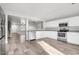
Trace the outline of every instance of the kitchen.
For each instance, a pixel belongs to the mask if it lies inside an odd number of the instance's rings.
[[[15,55],[21,54],[28,55],[72,55],[79,54],[78,49],[79,51],[79,4],[74,4],[74,5],[71,3],[57,3],[53,4],[53,3],[48,4],[50,3],[45,4],[41,3],[36,4],[28,3],[30,4],[24,3],[26,4],[20,4],[16,3],[15,5],[15,3],[11,4],[7,3],[9,4],[3,3],[5,4],[0,4],[3,9],[5,12],[5,21],[6,19],[5,24],[6,24],[5,31],[6,35],[5,33],[5,45],[7,45],[6,49],[7,48],[8,48],[7,52],[9,52],[6,54]],[[22,46],[23,48],[23,49],[21,48]],[[7,40],[7,44],[6,42]],[[13,46],[10,46],[11,45]]]

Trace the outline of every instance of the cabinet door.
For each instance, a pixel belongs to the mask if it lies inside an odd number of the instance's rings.
[[[79,16],[75,17],[69,18],[69,26],[79,26]]]
[[[32,31],[29,31],[29,40],[36,39],[36,32]]]
[[[78,31],[79,33],[79,16],[77,16],[75,17],[69,18],[69,30],[71,31],[75,31],[73,32]]]

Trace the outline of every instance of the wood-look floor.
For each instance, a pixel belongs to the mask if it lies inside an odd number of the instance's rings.
[[[43,37],[43,41],[44,41],[56,49],[60,51],[66,55],[78,55],[79,53],[79,45],[76,45],[64,42],[55,40],[56,39],[44,38]],[[41,40],[42,40],[42,39],[41,38]]]
[[[20,41],[20,35],[16,33],[13,33],[11,38],[9,38],[9,43],[7,47],[8,48],[7,51],[8,51],[7,54],[12,55],[51,55],[49,54],[56,55],[62,55],[60,54],[65,55],[74,55],[79,54],[79,46],[78,45],[74,45],[67,43],[55,40],[55,39],[46,38],[42,38],[38,40],[33,41],[29,42],[31,41],[26,41],[22,43]],[[39,43],[40,43],[40,44],[39,45]]]

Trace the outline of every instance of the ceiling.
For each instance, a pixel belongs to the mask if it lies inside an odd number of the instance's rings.
[[[70,3],[0,3],[0,4],[4,10],[5,12],[5,13],[17,15],[31,18],[33,20],[40,21],[41,20],[45,21],[48,20],[52,20],[62,18],[74,16],[79,15],[79,4],[78,3],[74,4]]]

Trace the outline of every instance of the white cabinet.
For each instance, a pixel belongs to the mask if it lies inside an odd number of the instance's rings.
[[[32,31],[29,31],[29,40],[36,39],[36,32]]]
[[[57,39],[57,32],[55,31],[37,31],[36,33],[36,37],[37,39],[44,38],[49,37],[47,38]]]
[[[46,22],[45,21],[44,28],[49,27],[58,27],[59,25],[59,23],[63,23],[68,22],[68,19],[58,19],[60,20],[56,20],[52,21],[54,20]]]
[[[79,26],[79,16],[75,16],[77,17],[73,17],[68,19],[69,20],[68,23],[69,21],[69,26]]]
[[[75,16],[75,17],[68,18],[69,22],[68,20],[69,27],[69,30],[72,31],[76,32],[79,31],[79,16]]]
[[[79,32],[68,32],[67,35],[67,42],[74,44],[75,44],[79,45]]]

